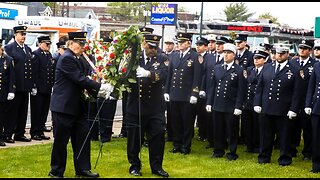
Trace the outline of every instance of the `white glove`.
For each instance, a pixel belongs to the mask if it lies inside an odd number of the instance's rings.
[[[170,101],[170,98],[168,93],[165,93],[164,96],[165,101],[168,102]]]
[[[238,109],[234,109],[234,115],[238,116],[242,114],[242,110]]]
[[[205,91],[200,91],[199,93],[199,97],[203,98],[207,96],[206,95]]]
[[[7,100],[11,100],[14,99],[15,95],[14,93],[8,93]]]
[[[97,96],[100,97],[106,97],[104,98],[108,99],[110,95],[114,88],[115,87],[108,83],[105,84],[101,84],[101,87],[100,88]]]
[[[33,96],[35,96],[37,93],[37,88],[32,88],[32,90],[30,94]]]
[[[288,111],[287,117],[288,115],[289,119],[292,119],[298,115],[296,113],[292,111]]]
[[[312,109],[307,107],[307,108],[304,109],[305,113],[308,115],[310,115],[312,113]]]
[[[206,111],[208,112],[212,112],[212,106],[210,105],[206,105]]]
[[[116,98],[112,96],[109,96],[109,100],[116,100]]]
[[[136,70],[136,77],[149,77],[150,71],[146,70],[143,68],[139,66]]]
[[[197,97],[193,96],[191,96],[190,99],[190,103],[192,104],[196,104],[197,102]]]
[[[261,113],[261,106],[254,106],[254,111],[257,113]]]

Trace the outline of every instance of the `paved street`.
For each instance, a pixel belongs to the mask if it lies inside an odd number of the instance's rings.
[[[115,135],[118,135],[120,133],[122,122],[122,101],[118,99],[116,112],[113,125],[113,131]],[[0,146],[0,150],[2,148],[6,148],[20,146],[32,145],[39,144],[44,144],[52,142],[52,131],[50,132],[45,132],[45,135],[51,137],[51,139],[49,140],[45,140],[39,141],[33,140],[30,142],[22,142],[16,141],[14,144],[6,143],[7,146],[3,147]],[[28,118],[27,120],[26,131],[25,135],[29,138],[30,138],[29,129],[30,131],[30,107],[29,109]],[[51,120],[51,114],[49,111],[48,119],[46,124],[47,126],[51,126],[52,121]]]

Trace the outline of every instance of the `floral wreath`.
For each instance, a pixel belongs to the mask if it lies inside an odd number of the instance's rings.
[[[103,83],[109,83],[114,86],[114,90],[112,96],[116,98],[121,99],[124,91],[131,92],[129,85],[131,83],[136,83],[135,74],[132,73],[138,66],[138,61],[141,50],[141,45],[143,37],[139,30],[138,26],[131,26],[124,31],[111,34],[112,42],[103,42],[103,39],[97,40],[88,40],[88,44],[85,48],[84,56],[94,70],[91,76],[93,80]],[[94,56],[95,60],[95,64],[89,60],[88,55]]]

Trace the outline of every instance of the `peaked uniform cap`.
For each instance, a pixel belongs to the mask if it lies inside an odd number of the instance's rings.
[[[50,37],[48,36],[39,36],[38,39],[38,43],[43,43],[41,42],[47,43],[51,43]]]
[[[82,32],[68,32],[69,40],[86,41],[87,33],[88,32],[84,32],[84,31]]]
[[[153,34],[146,34],[145,35],[144,34],[145,40],[149,45],[154,46],[158,46],[159,42],[162,37],[162,36],[157,35]]]
[[[13,26],[14,33],[23,32],[25,32],[27,30],[27,26],[15,26],[14,28]]]
[[[153,28],[147,27],[140,27],[139,29],[142,34],[152,34],[154,30]]]

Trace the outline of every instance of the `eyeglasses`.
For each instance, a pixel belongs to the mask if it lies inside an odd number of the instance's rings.
[[[50,46],[52,44],[50,43],[46,43],[47,46]]]

